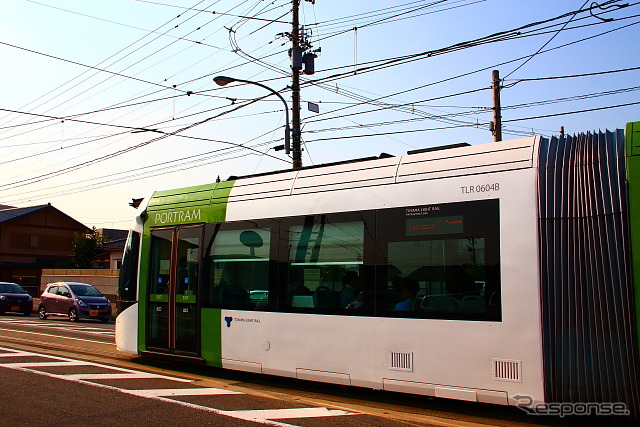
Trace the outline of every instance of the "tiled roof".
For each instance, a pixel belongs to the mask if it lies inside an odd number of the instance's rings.
[[[120,249],[124,248],[124,247],[126,243],[126,239],[127,238],[123,239],[112,240],[101,245],[99,246],[102,248]]]
[[[83,228],[88,230],[88,227],[61,211],[54,207],[49,203],[49,204],[20,208],[11,207],[4,209],[0,209],[0,224],[8,223],[22,217],[27,216],[45,209],[49,209],[54,211],[63,216],[70,221]]]
[[[128,230],[103,228],[97,230],[105,240],[107,242],[111,242],[113,241],[126,239],[128,235]]]
[[[0,210],[0,224],[12,221],[16,219],[36,212],[46,208],[50,205],[41,205],[37,206],[22,208],[9,208]]]

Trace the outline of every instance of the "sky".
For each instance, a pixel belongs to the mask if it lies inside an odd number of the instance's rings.
[[[236,83],[219,88],[212,79],[220,74],[261,83],[280,93],[291,108],[289,41],[291,18],[291,0],[157,0],[0,0],[0,205],[23,207],[50,204],[89,227],[127,229],[137,211],[128,204],[134,198],[148,198],[154,191],[208,183],[220,179],[292,168],[290,156],[273,148],[283,144],[285,118],[283,102],[259,86]],[[491,71],[498,70],[501,79],[502,139],[558,135],[562,126],[567,134],[624,127],[627,122],[640,120],[638,93],[640,89],[640,3],[572,0],[352,0],[300,1],[300,23],[315,58],[315,74],[301,76],[302,163],[308,166],[388,153],[398,157],[411,150],[463,142],[481,144],[494,141],[488,125],[492,120]],[[318,106],[319,112],[309,111],[309,102]]]

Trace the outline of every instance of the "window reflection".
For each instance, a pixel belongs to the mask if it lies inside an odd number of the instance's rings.
[[[386,242],[386,304],[378,306],[388,311],[382,315],[475,320],[500,320],[499,239],[498,200],[472,202],[422,206],[381,212],[379,217],[386,228],[379,228],[378,241]]]
[[[446,317],[459,314],[482,314],[486,312],[486,271],[484,257],[484,238],[479,238],[402,242],[389,243],[390,287],[404,302],[393,309],[397,311],[409,311],[418,310],[428,314]]]
[[[294,312],[372,316],[411,317],[497,321],[501,320],[499,200],[478,201],[354,212],[207,225],[208,245],[205,265],[206,285],[202,293],[204,306],[249,310],[274,310]]]
[[[267,309],[269,294],[271,230],[267,228],[259,228],[254,225],[247,225],[246,227],[236,226],[238,228],[218,231],[211,237],[209,256],[210,281],[208,292],[208,305],[216,307],[239,309]]]
[[[325,312],[327,313],[344,311],[356,301],[361,289],[360,278],[364,255],[365,225],[363,221],[341,221],[337,218],[333,219],[325,215],[305,217],[302,225],[297,224],[288,227],[289,244],[288,249],[289,255],[288,284],[287,288],[288,306],[295,311]]]

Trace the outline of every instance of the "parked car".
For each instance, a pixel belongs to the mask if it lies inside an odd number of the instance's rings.
[[[75,322],[81,319],[99,319],[103,322],[107,323],[111,319],[112,309],[110,301],[92,285],[83,283],[73,282],[59,282],[48,284],[40,297],[40,303],[38,309],[39,318],[46,319],[49,315],[62,316],[68,316],[70,321]]]
[[[33,309],[33,299],[20,285],[8,282],[0,282],[0,314],[4,314],[6,312],[18,312],[22,313],[26,316],[30,315]]]

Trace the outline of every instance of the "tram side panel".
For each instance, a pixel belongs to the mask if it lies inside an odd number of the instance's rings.
[[[462,399],[508,404],[510,395],[528,395],[537,402],[544,401],[538,265],[536,181],[534,168],[514,170],[338,191],[327,194],[302,194],[278,200],[268,199],[229,203],[226,220],[245,217],[249,210],[254,216],[266,211],[272,217],[321,212],[411,207],[490,199],[499,200],[500,233],[501,321],[484,321],[344,316],[221,310],[221,360],[224,367],[323,381]],[[393,357],[407,360],[395,367]]]
[[[166,192],[181,195],[174,200],[157,200],[157,211],[167,213],[167,221],[154,226],[190,225],[183,221],[173,222],[179,212],[201,224],[208,223],[202,244],[203,254],[213,230],[240,222],[285,221],[291,217],[323,216],[336,212],[351,213],[444,207],[454,204],[474,204],[484,201],[498,201],[499,231],[500,317],[473,320],[388,316],[383,317],[295,312],[282,305],[266,309],[234,310],[221,308],[213,300],[197,303],[202,307],[200,325],[201,352],[188,357],[202,358],[210,365],[307,379],[490,403],[521,404],[515,396],[522,396],[533,404],[556,398],[544,392],[542,323],[540,285],[540,245],[538,233],[535,140],[523,139],[442,152],[364,162],[353,165],[290,172],[223,183],[227,187],[216,196],[216,184]],[[131,325],[138,321],[138,351],[147,349],[148,294],[149,230],[154,224],[145,222],[141,261],[139,303],[129,308],[131,316],[119,316],[118,329],[133,337]],[[256,239],[241,244],[255,256],[275,267],[280,281],[286,275],[288,250],[280,243],[280,255],[252,253],[260,250]],[[286,282],[252,289],[286,292]],[[376,233],[392,225],[379,221]],[[182,195],[197,189],[204,197]],[[177,208],[181,199],[191,204]],[[261,239],[269,236],[262,230],[258,230]],[[258,193],[254,184],[261,180],[262,184]],[[416,164],[414,171],[403,166]],[[271,238],[279,240],[278,230]],[[215,214],[205,215],[209,208]],[[132,339],[124,347],[131,348]]]

